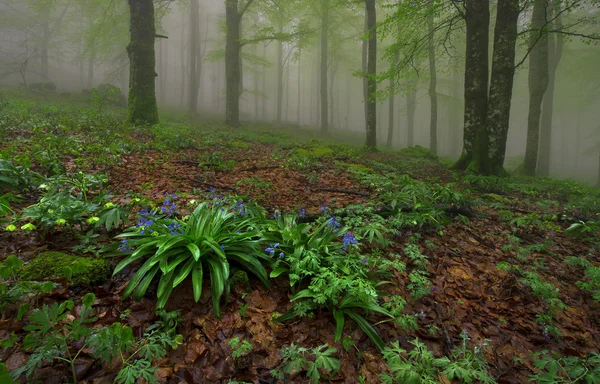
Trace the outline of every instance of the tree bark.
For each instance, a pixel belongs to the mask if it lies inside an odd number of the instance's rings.
[[[297,108],[296,112],[297,114],[296,119],[298,127],[299,126],[301,125],[301,106],[302,94],[301,89],[302,91],[301,72],[301,50],[299,50],[298,53],[297,74]]]
[[[188,107],[188,113],[192,115],[196,114],[198,103],[199,81],[198,77],[199,57],[198,53],[199,45],[199,35],[200,31],[199,26],[199,0],[190,0],[190,20],[189,41],[190,43],[188,60],[189,60]]]
[[[438,119],[437,81],[437,77],[435,57],[434,36],[434,25],[433,2],[431,2],[428,18],[428,25],[429,41],[428,45],[429,67],[430,81],[429,86],[430,108],[430,150],[437,155],[437,139],[438,129],[437,125]]]
[[[507,137],[509,129],[510,115],[515,69],[515,51],[517,36],[517,24],[520,11],[519,0],[498,0],[497,15],[494,36],[494,44],[492,64],[492,70],[487,117],[487,121],[489,140],[489,154],[492,170],[495,175],[502,176],[506,174],[503,166],[505,158]]]
[[[41,81],[49,81],[49,47],[50,34],[51,34],[48,20],[44,20],[42,24],[42,34],[40,51],[41,69]],[[50,17],[47,14],[46,17]]]
[[[158,114],[155,91],[156,68],[154,43],[155,37],[154,5],[152,0],[128,0],[130,11],[130,30],[131,40],[127,48],[130,64],[130,72],[128,106],[128,113],[127,122],[137,124],[158,124]]]
[[[490,174],[488,156],[488,140],[486,126],[486,121],[488,102],[488,81],[489,61],[488,56],[489,34],[489,21],[490,17],[489,6],[489,0],[465,0],[466,35],[465,88],[464,95],[465,102],[463,148],[462,155],[453,167],[457,169],[468,169],[476,173]]]
[[[407,94],[407,147],[410,147],[414,145],[414,124],[415,118],[414,120],[416,109],[416,91],[411,88]]]
[[[550,37],[549,44],[549,55],[548,59],[549,67],[549,78],[548,87],[545,94],[542,107],[541,126],[540,133],[539,154],[537,168],[537,176],[549,176],[550,172],[550,164],[552,136],[553,110],[556,73],[559,64],[562,57],[563,49],[563,43],[560,37],[555,34]],[[559,1],[555,0],[554,1],[550,10],[556,17],[554,29],[561,29],[561,18],[560,14],[561,10]]]
[[[238,0],[225,0],[226,12],[226,25],[227,29],[226,38],[226,51],[225,55],[226,79],[226,125],[233,127],[237,127],[240,125],[239,114],[240,82],[241,78],[240,69],[240,52],[241,48],[240,41],[240,26],[241,16],[238,10]]]
[[[282,113],[283,91],[284,87],[283,82],[284,63],[283,62],[283,41],[277,41],[277,79],[276,90],[277,94],[276,105],[276,122],[280,123],[282,119]],[[280,23],[278,27],[278,33],[283,33],[283,23]]]
[[[88,73],[87,86],[88,90],[93,88],[94,74],[94,65],[96,58],[96,53],[95,38],[92,38],[91,43],[90,51],[88,59]]]
[[[367,115],[366,138],[366,147],[372,151],[376,150],[377,140],[377,108],[375,96],[377,89],[376,72],[377,50],[376,14],[375,0],[366,0],[367,27],[369,32],[368,39],[367,70],[368,97],[367,102]]]
[[[524,164],[524,173],[530,176],[534,176],[536,172],[538,154],[541,110],[543,99],[548,86],[549,77],[548,58],[548,41],[543,30],[547,15],[547,7],[546,0],[536,0],[533,7],[531,27],[532,28],[530,45],[535,44],[531,50],[529,58],[529,108],[526,149]]]
[[[363,92],[364,108],[364,112],[365,126],[369,125],[368,124],[367,117],[368,113],[367,112],[368,90],[368,84],[367,77],[363,74],[367,74],[368,52],[368,40],[363,38],[362,45],[362,57],[361,55],[363,78]],[[364,27],[364,36],[366,36],[369,32],[367,19],[367,15],[365,12]]]
[[[320,65],[320,101],[321,105],[320,108],[321,116],[320,127],[322,132],[328,132],[328,114],[329,110],[328,101],[328,37],[329,15],[329,0],[321,0],[321,44],[320,46],[321,50]]]
[[[392,146],[394,126],[394,120],[395,104],[396,82],[397,80],[395,76],[390,79],[390,90],[391,94],[389,100],[388,125],[388,130],[386,146],[391,148]],[[399,53],[395,53],[392,65],[395,67],[399,60]]]

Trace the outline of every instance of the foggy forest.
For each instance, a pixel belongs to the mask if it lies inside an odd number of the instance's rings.
[[[0,0],[0,383],[442,383],[600,383],[600,3],[596,0]]]

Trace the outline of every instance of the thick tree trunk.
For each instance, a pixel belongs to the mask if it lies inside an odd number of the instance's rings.
[[[158,114],[155,91],[156,66],[154,45],[155,37],[154,5],[152,0],[128,0],[130,8],[130,30],[131,40],[127,48],[130,64],[129,94],[128,101],[128,114],[127,121],[136,124],[158,124]]]
[[[430,149],[432,152],[437,154],[438,148],[437,150],[438,118],[437,80],[435,56],[434,37],[434,26],[433,3],[430,3],[430,9],[428,17],[428,25],[429,41],[428,45],[429,67],[430,81],[429,86],[430,108]]]
[[[488,81],[489,61],[488,56],[489,34],[489,0],[466,0],[466,40],[465,87],[464,96],[465,102],[463,148],[462,155],[453,167],[457,169],[468,169],[474,172],[486,174],[491,173],[488,158],[488,140],[486,126],[486,120],[488,101]]]
[[[550,172],[551,144],[552,138],[553,109],[556,72],[562,56],[563,50],[563,43],[561,39],[555,35],[551,35],[549,42],[549,79],[548,86],[543,101],[540,134],[539,151],[537,170],[537,176],[549,176]],[[561,29],[560,3],[558,0],[554,0],[551,9],[553,16],[556,16],[555,25],[555,29]]]
[[[283,41],[277,41],[277,77],[276,92],[277,96],[276,101],[276,122],[280,124],[282,117],[282,113],[283,91],[284,87],[283,82],[283,74],[284,70],[283,57]],[[283,25],[281,22],[278,27],[278,33],[283,33]]]
[[[499,0],[498,3],[496,23],[494,35],[494,46],[492,64],[492,70],[487,118],[489,141],[489,155],[493,173],[500,176],[506,174],[503,166],[505,158],[506,144],[508,135],[515,68],[515,50],[517,35],[517,24],[520,11],[518,0]]]
[[[375,0],[366,0],[367,27],[369,32],[368,39],[367,70],[368,95],[367,104],[366,147],[370,150],[376,150],[377,140],[377,106],[375,96],[377,89],[376,72],[377,50],[376,15]]]
[[[529,94],[530,98],[529,107],[526,150],[524,164],[524,174],[534,176],[536,172],[538,154],[541,111],[543,99],[548,86],[549,71],[548,64],[548,42],[547,37],[542,29],[545,23],[547,7],[546,0],[536,0],[533,7],[531,28],[532,28],[530,44],[535,44],[531,51],[529,59]]]
[[[321,0],[321,42],[320,49],[321,47],[320,68],[320,104],[321,102],[320,111],[320,127],[322,132],[328,132],[328,120],[329,122],[328,114],[329,110],[328,101],[328,37],[329,15],[329,0]]]
[[[416,107],[416,91],[411,88],[407,94],[407,147],[410,147],[414,145],[414,126]]]
[[[457,70],[452,72],[452,83],[451,92],[452,98],[450,106],[449,126],[450,132],[450,146],[452,149],[452,156],[455,157],[460,155],[460,144],[459,144],[461,135],[460,128],[460,118],[459,113],[460,107],[462,107],[460,91],[461,86],[460,75]]]
[[[188,112],[193,115],[197,112],[199,86],[198,70],[200,65],[198,52],[199,48],[199,35],[200,31],[199,24],[199,0],[191,0],[190,5],[190,36],[189,40],[190,44],[189,51],[189,65],[190,79],[188,85],[188,93],[189,97],[188,102]]]
[[[241,16],[238,12],[238,0],[225,0],[226,10],[226,25],[227,29],[226,40],[225,66],[226,70],[226,118],[225,122],[228,126],[237,127],[240,125],[239,114],[240,83],[241,78],[240,69],[240,52],[241,48],[240,41],[240,24]]]

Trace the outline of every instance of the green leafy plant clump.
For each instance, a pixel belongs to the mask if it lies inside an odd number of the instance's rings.
[[[50,252],[39,253],[33,260],[24,266],[21,273],[23,279],[37,280],[54,279],[63,277],[67,277],[75,283],[81,283],[93,285],[103,283],[110,275],[110,263],[107,259],[97,258],[83,257],[57,252]]]

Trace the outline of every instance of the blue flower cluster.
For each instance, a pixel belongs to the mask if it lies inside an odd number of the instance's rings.
[[[242,200],[238,200],[233,208],[237,215],[241,216],[239,217],[244,217],[245,215],[245,207]]]
[[[180,223],[173,221],[167,226],[167,227],[171,235],[175,236],[178,235],[182,235],[184,232],[182,228]]]
[[[323,214],[324,215],[328,215],[329,209],[327,203],[323,203],[320,208],[320,210]]]
[[[162,213],[166,215],[167,216],[171,216],[177,213],[176,207],[176,203],[173,201],[179,197],[175,194],[169,194],[167,193],[162,205],[161,208]]]
[[[266,248],[265,251],[266,252],[270,254],[272,256],[274,256],[276,248],[279,246],[279,243],[274,243],[276,244],[271,244],[271,246]]]
[[[144,234],[147,229],[151,228],[154,222],[153,221],[151,217],[153,213],[145,209],[143,209],[139,212],[141,216],[136,226],[138,228],[140,228],[140,234]]]
[[[306,211],[302,206],[300,209],[299,207],[298,213],[300,217],[305,217],[306,215]]]
[[[121,242],[120,246],[119,244],[119,250],[123,252],[129,252],[133,249],[128,241],[129,240],[124,239]]]
[[[343,249],[346,250],[353,245],[357,245],[358,243],[357,239],[355,237],[352,232],[347,232],[343,237]]]
[[[219,206],[224,198],[224,195],[220,194],[217,194],[215,188],[213,187],[209,187],[209,198],[215,201],[215,205]]]
[[[328,225],[330,226],[335,230],[339,229],[341,226],[341,225],[338,220],[336,216],[332,216],[328,221]]]

